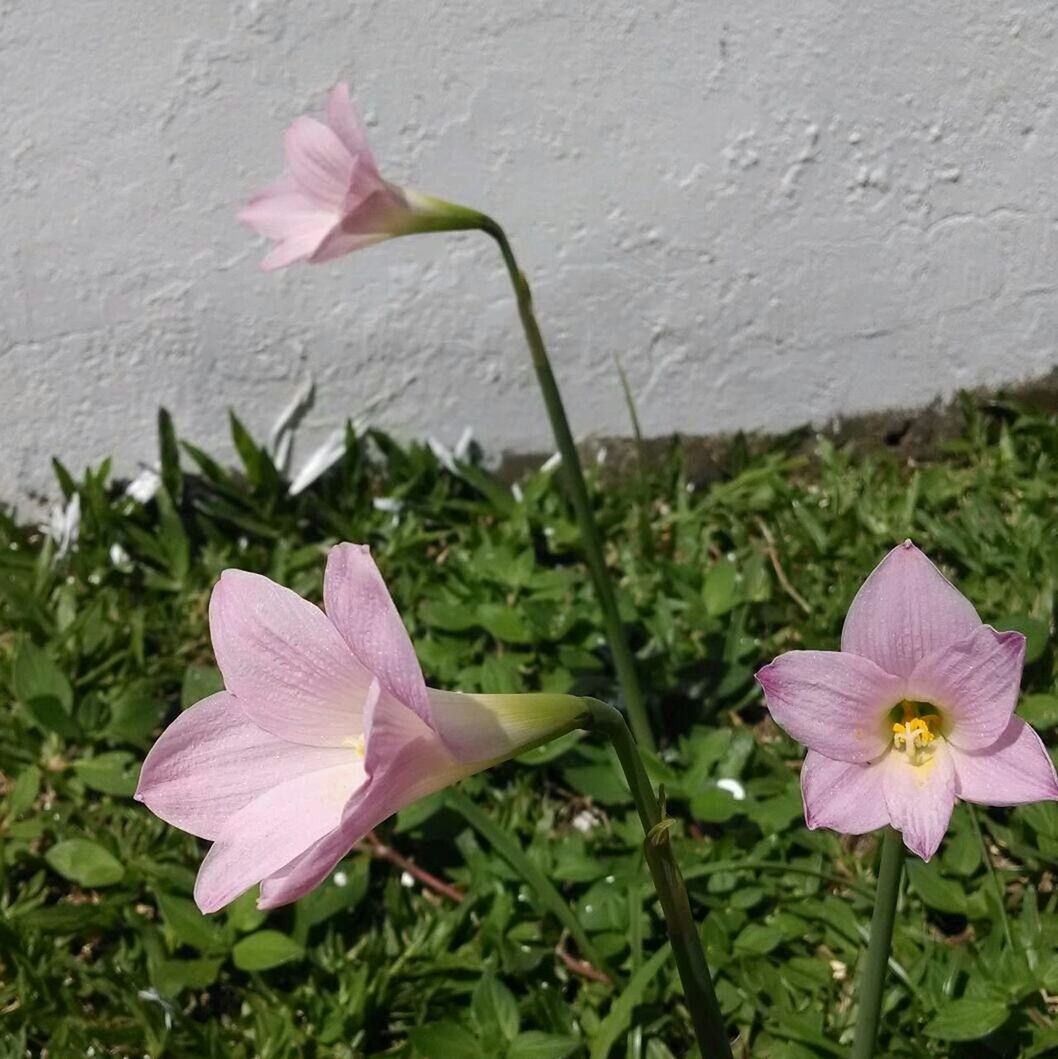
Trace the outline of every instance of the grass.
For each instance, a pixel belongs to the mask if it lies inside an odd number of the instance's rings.
[[[216,917],[200,917],[189,898],[202,844],[162,824],[130,799],[142,757],[164,722],[218,685],[205,624],[209,588],[227,565],[258,570],[318,600],[326,547],[339,540],[369,541],[406,619],[430,683],[468,690],[572,689],[608,698],[615,686],[574,525],[554,473],[530,474],[514,492],[473,462],[448,471],[427,447],[350,434],[346,457],[309,490],[293,498],[264,450],[232,419],[242,467],[232,472],[177,437],[164,413],[159,423],[163,487],[145,506],[111,484],[105,464],[77,480],[56,465],[64,496],[78,495],[83,517],[76,546],[61,556],[47,536],[0,512],[0,847],[0,1056],[397,1057],[440,1059],[669,1059],[694,1054],[678,983],[640,850],[641,835],[613,757],[593,740],[573,736],[461,785],[462,798],[427,798],[379,831],[380,848],[354,852],[329,883],[291,908],[261,914],[250,895]],[[937,461],[914,465],[889,454],[859,454],[822,441],[805,457],[779,444],[707,486],[687,481],[678,447],[661,468],[598,492],[599,512],[663,751],[649,764],[679,822],[676,839],[725,1012],[754,1058],[845,1055],[857,1011],[854,984],[869,921],[877,842],[804,829],[796,774],[801,751],[768,722],[751,673],[789,647],[834,647],[852,593],[889,547],[910,535],[955,577],[987,621],[1029,634],[1022,712],[1051,742],[1058,719],[1052,632],[1057,575],[1058,419],[995,404],[966,410],[965,431]],[[1057,805],[968,813],[960,806],[939,857],[910,865],[883,1008],[882,1051],[888,1056],[1046,1056],[1058,1048]],[[558,888],[614,976],[607,982],[586,965],[539,881],[540,872]],[[716,783],[738,779],[744,799]]]

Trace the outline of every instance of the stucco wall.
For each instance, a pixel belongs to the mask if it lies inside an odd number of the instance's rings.
[[[318,379],[318,400],[298,441],[303,452],[347,416],[369,418],[400,433],[454,441],[468,423],[490,450],[549,448],[548,432],[495,252],[480,236],[398,240],[327,266],[260,273],[261,244],[232,220],[238,202],[281,169],[281,130],[295,114],[319,108],[336,78],[351,80],[387,177],[494,212],[508,227],[530,277],[577,432],[628,432],[613,356],[622,358],[649,434],[783,427],[886,406],[920,405],[963,386],[1029,378],[1058,364],[1058,4],[1028,0],[1013,7],[988,0],[747,1],[503,0],[351,3],[329,0],[0,0],[0,499],[47,486],[51,453],[78,467],[112,452],[121,472],[154,455],[154,411],[164,401],[185,435],[225,452],[229,403],[262,432],[308,372]]]

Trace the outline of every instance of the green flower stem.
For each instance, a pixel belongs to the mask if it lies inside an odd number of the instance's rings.
[[[890,827],[885,831],[867,954],[859,990],[859,1007],[851,1059],[870,1059],[874,1055],[884,987],[904,860],[904,845],[900,833]]]
[[[495,240],[501,252],[515,293],[520,318],[561,459],[563,470],[579,527],[586,559],[593,579],[631,727],[638,742],[652,752],[655,748],[655,741],[646,710],[633,656],[620,618],[615,588],[604,559],[602,538],[594,515],[582,468],[561,397],[533,309],[530,287],[516,260],[505,233],[498,223],[484,215],[479,215],[481,229]]]
[[[975,806],[970,803],[966,803],[966,808],[973,827],[981,847],[982,857],[994,892],[1005,937],[1008,947],[1012,950],[1016,948],[1006,908],[1004,889],[999,879],[994,866],[989,848],[981,828]]]
[[[644,849],[647,861],[665,916],[670,940],[703,1059],[731,1059],[732,1055],[723,1017],[717,1000],[697,929],[692,917],[688,895],[671,847],[668,825],[646,772],[636,744],[622,714],[611,705],[595,699],[585,699],[590,711],[592,729],[603,733],[612,743],[626,777],[646,835]]]

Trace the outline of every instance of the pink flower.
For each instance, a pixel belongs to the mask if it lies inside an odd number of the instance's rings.
[[[1055,768],[1037,733],[1013,713],[1018,697],[1026,641],[1019,632],[999,632],[981,622],[973,606],[908,539],[885,557],[856,594],[845,619],[840,652],[794,651],[783,654],[756,674],[775,722],[808,748],[801,776],[806,822],[810,828],[823,827],[858,835],[888,824],[901,831],[908,848],[928,861],[945,835],[956,799],[988,805],[1005,806],[1058,798]]]
[[[261,265],[267,270],[278,269],[299,261],[323,262],[394,236],[449,227],[467,227],[471,212],[389,183],[380,176],[360,119],[351,102],[347,85],[341,82],[331,91],[325,123],[306,116],[298,117],[287,130],[285,141],[288,168],[282,177],[254,197],[239,213],[239,220],[276,243]]]
[[[367,548],[345,543],[330,550],[323,589],[326,612],[263,576],[236,570],[224,571],[210,601],[210,635],[226,689],[190,707],[162,733],[143,765],[136,796],[164,821],[213,842],[197,876],[194,899],[205,913],[215,911],[261,881],[260,908],[290,903],[316,886],[367,832],[409,803],[576,726],[585,711],[581,699],[562,695],[472,696],[427,689],[409,637]]]

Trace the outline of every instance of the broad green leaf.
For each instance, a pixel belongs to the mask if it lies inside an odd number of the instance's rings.
[[[67,879],[89,888],[106,887],[120,882],[124,875],[124,866],[103,847],[92,841],[80,837],[59,842],[45,853],[45,860],[54,870]]]
[[[1058,726],[1058,696],[1047,694],[1031,694],[1023,697],[1017,708],[1018,715],[1028,723],[1038,730],[1044,730]]]
[[[713,786],[707,788],[691,799],[691,812],[699,820],[710,823],[723,823],[731,819],[744,809],[744,803],[740,803],[729,790]]]
[[[1009,1010],[1006,1004],[999,1000],[962,998],[943,1004],[926,1026],[924,1031],[927,1036],[948,1041],[967,1041],[979,1039],[998,1029],[1008,1018]]]
[[[14,681],[15,693],[22,702],[27,704],[34,699],[53,699],[68,715],[73,707],[73,689],[67,677],[46,652],[31,641],[25,639],[19,648],[14,665]]]
[[[224,689],[224,682],[219,670],[216,666],[208,665],[192,664],[185,669],[181,689],[180,700],[182,709],[186,709],[197,702]]]
[[[236,942],[232,949],[232,959],[237,968],[247,971],[264,971],[283,964],[302,959],[304,955],[304,947],[287,935],[275,930],[265,929],[249,935]]]
[[[762,955],[770,952],[785,940],[784,932],[774,926],[763,924],[749,923],[735,939],[735,947],[736,951],[752,955]]]
[[[485,974],[478,982],[473,993],[471,1003],[471,1012],[485,1040],[496,1040],[503,1039],[511,1042],[519,1032],[520,1020],[517,1002],[509,989],[492,974]]]
[[[225,910],[230,927],[239,933],[248,933],[254,931],[264,922],[268,915],[267,911],[257,908],[257,901],[260,887],[254,886],[227,906]]]
[[[733,563],[724,559],[709,568],[704,578],[702,594],[709,616],[718,617],[730,611],[737,601],[737,569]]]
[[[111,795],[129,797],[135,792],[139,771],[139,764],[128,751],[110,751],[95,756],[74,761],[72,767],[77,776],[85,785],[94,790]]]
[[[506,1054],[506,1059],[565,1059],[573,1054],[580,1046],[580,1042],[575,1038],[534,1030],[520,1033],[512,1043]]]
[[[42,777],[41,769],[34,765],[29,765],[19,773],[6,798],[6,812],[10,819],[15,819],[32,807],[40,792]]]
[[[201,913],[193,901],[185,898],[165,893],[158,893],[156,899],[165,922],[175,938],[178,944],[186,944],[204,953],[211,953],[226,950],[228,942],[224,929],[216,919],[209,919]]]
[[[967,909],[966,894],[959,884],[942,876],[936,863],[927,863],[915,858],[907,858],[907,871],[910,884],[928,906],[942,912],[955,913],[965,913]]]
[[[413,1027],[409,1032],[409,1037],[418,1054],[424,1059],[494,1059],[497,1053],[493,1050],[488,1051],[468,1032],[453,1022],[443,1021],[420,1027]]]
[[[195,959],[166,959],[158,961],[153,971],[153,982],[161,996],[175,996],[186,989],[199,991],[209,988],[216,980],[223,962],[223,958],[199,958]]]

